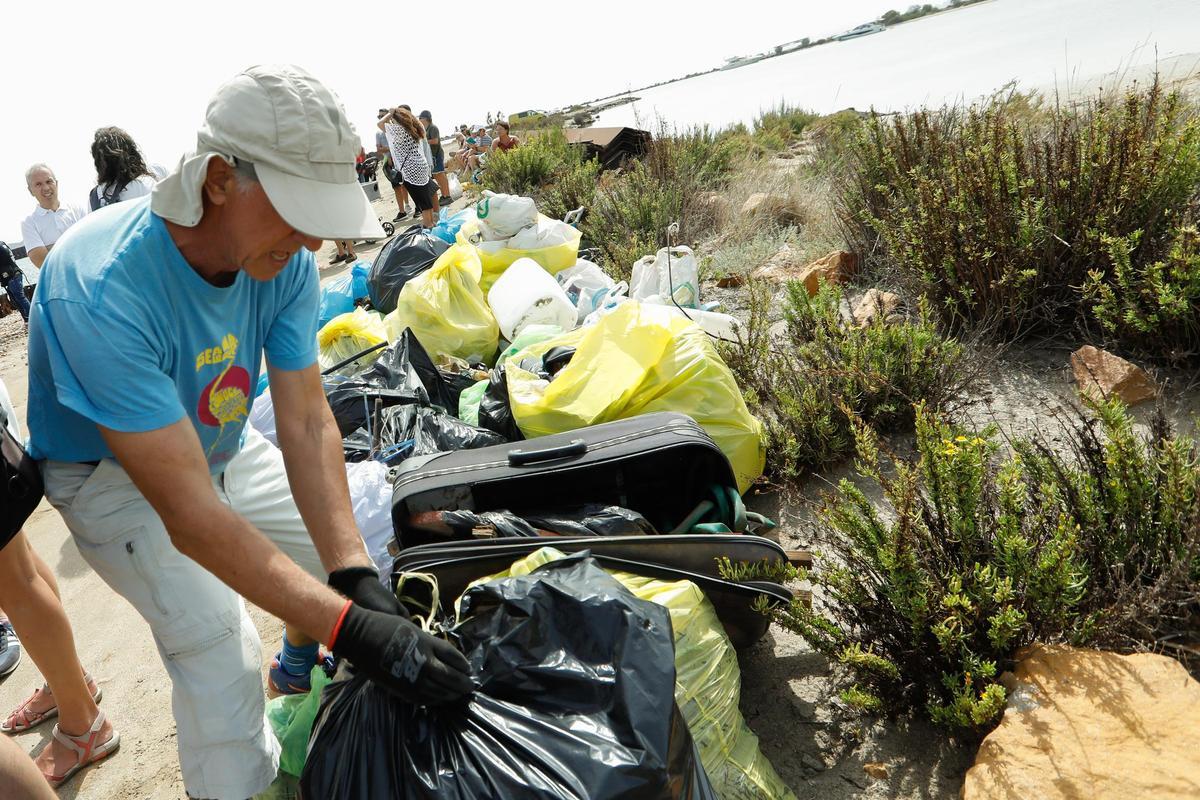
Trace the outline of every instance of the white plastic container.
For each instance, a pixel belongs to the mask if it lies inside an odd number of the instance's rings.
[[[529,258],[520,258],[505,270],[488,292],[488,301],[505,339],[511,341],[528,325],[555,325],[566,331],[575,328],[577,310],[558,283],[541,265]]]
[[[742,324],[738,319],[728,314],[712,311],[693,309],[682,310],[673,305],[664,304],[665,307],[677,315],[689,318],[701,327],[706,333],[715,338],[734,343],[741,341],[742,333]]]

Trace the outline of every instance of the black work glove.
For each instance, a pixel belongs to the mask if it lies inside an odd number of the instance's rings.
[[[428,634],[406,619],[351,605],[336,636],[333,647],[334,656],[347,658],[367,677],[407,702],[424,705],[433,705],[452,702],[470,693],[474,687],[467,659],[451,644]]]
[[[410,615],[397,598],[380,583],[378,573],[374,568],[363,566],[355,566],[336,570],[329,574],[327,585],[365,609],[401,616],[407,619]]]

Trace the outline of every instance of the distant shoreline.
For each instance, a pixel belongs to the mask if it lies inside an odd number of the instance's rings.
[[[843,43],[836,38],[840,34],[834,34],[818,40],[805,47],[798,47],[778,52],[757,53],[760,57],[747,56],[748,61],[731,67],[726,65],[718,66],[702,72],[693,73],[648,85],[623,91],[562,107],[554,112],[566,115],[592,110],[596,106],[607,101],[625,97],[641,92],[723,71],[737,69],[774,58],[790,55],[820,46]],[[975,0],[969,4],[941,9],[915,18],[887,25],[888,29],[918,22],[933,16],[953,12],[966,11],[996,0]]]

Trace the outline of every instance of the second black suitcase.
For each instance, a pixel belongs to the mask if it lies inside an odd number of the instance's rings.
[[[711,494],[713,486],[737,487],[728,459],[695,421],[681,413],[650,414],[516,443],[410,459],[400,464],[394,484],[392,515],[395,533],[402,548],[426,542],[405,525],[410,516],[424,512],[462,509],[474,511],[510,510],[518,515],[565,509],[592,503],[621,506],[640,513],[660,532],[670,532]]]

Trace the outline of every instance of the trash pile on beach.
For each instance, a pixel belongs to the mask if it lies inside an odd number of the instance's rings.
[[[739,336],[737,320],[702,304],[696,255],[685,246],[668,246],[637,261],[626,283],[580,255],[581,234],[574,224],[542,216],[531,198],[484,192],[478,202],[425,230],[418,225],[396,233],[371,263],[361,262],[322,288],[318,342],[325,391],[341,434],[356,521],[383,579],[431,629],[447,630],[467,655],[482,684],[459,712],[433,711],[400,704],[345,668],[323,692],[272,701],[271,716],[284,747],[282,769],[299,777],[305,796],[415,796],[409,785],[445,796],[532,797],[790,798],[737,709],[741,680],[735,650],[761,638],[768,624],[761,608],[790,601],[790,589],[769,581],[736,581],[720,574],[720,560],[785,565],[793,556],[763,536],[775,523],[746,510],[741,498],[764,468],[763,434],[714,342]],[[261,387],[249,422],[272,439],[275,420],[268,387]]]

